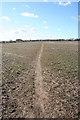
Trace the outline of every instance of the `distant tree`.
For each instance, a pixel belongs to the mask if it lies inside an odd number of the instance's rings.
[[[78,38],[76,39],[74,40],[76,41],[80,41],[80,39]]]
[[[4,41],[2,41],[2,43],[7,43]]]
[[[23,42],[23,40],[21,39],[16,39],[16,42]]]
[[[11,40],[8,42],[12,43],[14,41]]]

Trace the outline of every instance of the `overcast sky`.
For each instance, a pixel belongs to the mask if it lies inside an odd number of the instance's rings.
[[[2,3],[2,8],[1,13],[2,13],[0,17],[1,21],[1,25],[2,27],[0,34],[0,41],[5,40],[14,40],[18,38],[25,39],[43,39],[52,38],[50,39],[63,38],[65,39],[70,38],[77,38],[78,36],[78,2],[70,2],[70,1],[62,3],[63,2],[47,2],[48,1],[44,2],[10,2]]]

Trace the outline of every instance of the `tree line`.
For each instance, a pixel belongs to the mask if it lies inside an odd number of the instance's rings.
[[[42,39],[30,40],[32,39],[28,40],[16,39],[15,41],[11,40],[7,41],[0,41],[0,43],[11,43],[24,42],[32,42],[45,41],[80,41],[80,39],[78,38],[76,39]]]

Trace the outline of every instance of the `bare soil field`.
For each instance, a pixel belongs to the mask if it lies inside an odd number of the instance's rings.
[[[78,116],[78,43],[76,42],[27,42],[25,43],[6,43],[2,45],[2,101],[3,109],[2,114],[3,118],[77,118]]]

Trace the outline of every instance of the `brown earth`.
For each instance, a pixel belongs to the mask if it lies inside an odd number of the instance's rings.
[[[23,54],[19,55],[5,52],[5,55],[3,52],[3,73],[2,77],[3,81],[2,88],[2,98],[3,110],[2,112],[3,118],[68,118],[73,117],[73,118],[77,117],[78,111],[78,80],[76,76],[77,75],[73,76],[67,75],[61,68],[60,63],[55,60],[55,64],[52,58],[53,52],[56,53],[55,55],[59,54],[55,52],[61,51],[59,50],[62,48],[59,48],[60,44],[56,49],[55,45],[50,46],[48,47],[44,47],[46,46],[44,42],[41,42],[38,50],[35,49],[36,52],[37,50],[36,54],[33,55],[29,53],[30,57],[28,57],[28,53],[27,52],[27,57],[24,55]],[[50,61],[50,63],[45,61],[48,60]],[[43,66],[44,63],[46,63],[45,65],[46,67]],[[57,73],[56,75],[57,71],[59,71],[58,76]],[[51,44],[50,43],[46,43],[49,44]],[[73,47],[70,48],[73,49]],[[54,60],[56,58],[55,56]],[[26,49],[26,44],[25,47]],[[67,48],[66,46],[65,49]],[[74,55],[74,50],[73,53]],[[45,51],[45,56],[44,54]],[[58,69],[60,70],[55,70]],[[75,72],[78,70],[74,71]],[[47,54],[48,52],[48,56]],[[15,64],[16,62],[16,66]],[[54,70],[53,68],[54,66]]]

